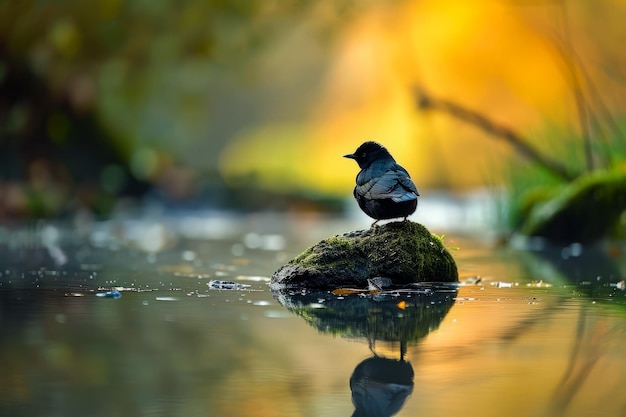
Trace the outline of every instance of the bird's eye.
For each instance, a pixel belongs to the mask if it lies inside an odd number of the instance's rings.
[[[361,157],[363,157],[363,158],[367,156],[367,154],[368,153],[365,152],[361,153]]]

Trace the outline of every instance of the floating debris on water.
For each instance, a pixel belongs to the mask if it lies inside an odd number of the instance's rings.
[[[242,284],[231,281],[216,280],[212,280],[207,284],[211,289],[230,290],[238,290],[248,288],[251,286],[248,284]]]
[[[384,277],[376,277],[372,278],[368,278],[367,280],[368,284],[368,289],[371,291],[382,291],[383,289],[392,285],[392,280],[388,278]]]
[[[96,293],[97,298],[98,297],[105,298],[112,298],[117,299],[121,297],[121,293],[118,291],[108,291],[106,292],[100,292]]]
[[[237,289],[237,283],[230,281],[212,280],[207,284],[210,288],[219,289],[228,289],[230,290]]]
[[[121,292],[126,291],[137,291],[137,289],[133,287],[116,287],[111,290]]]

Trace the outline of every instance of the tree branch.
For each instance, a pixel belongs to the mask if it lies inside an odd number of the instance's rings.
[[[542,154],[528,143],[527,141],[508,127],[498,124],[485,116],[473,110],[468,109],[448,100],[436,98],[429,95],[420,88],[416,88],[415,92],[417,103],[417,107],[422,110],[437,110],[464,121],[477,127],[487,133],[508,143],[519,153],[528,159],[536,163],[554,175],[566,181],[570,181],[577,177],[572,173],[562,164],[559,161]]]

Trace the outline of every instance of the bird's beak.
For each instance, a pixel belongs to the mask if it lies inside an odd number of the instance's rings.
[[[342,156],[345,158],[356,159],[356,156],[353,154],[349,154]]]

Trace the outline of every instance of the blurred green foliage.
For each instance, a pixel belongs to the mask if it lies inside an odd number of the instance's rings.
[[[75,0],[62,1],[8,0],[0,3],[0,187],[7,197],[0,204],[0,216],[56,215],[83,207],[107,212],[120,194],[138,195],[156,184],[168,198],[182,198],[198,193],[199,183],[220,183],[216,168],[219,152],[235,132],[263,117],[289,117],[302,109],[297,100],[285,100],[285,94],[295,98],[304,90],[314,87],[321,61],[297,55],[292,62],[279,62],[291,72],[308,71],[304,85],[278,87],[268,80],[279,70],[279,77],[286,74],[268,55],[271,46],[292,36],[315,57],[345,20],[367,5],[350,0],[316,3],[297,0],[288,1],[194,0],[181,2],[100,0],[91,3]],[[37,187],[33,166],[37,164],[49,187]],[[38,204],[48,199],[58,203]]]
[[[575,184],[579,183],[583,186],[593,181],[604,187],[602,192],[609,192],[623,186],[624,171],[626,173],[626,145],[621,132],[624,128],[623,121],[617,121],[613,131],[598,135],[592,143],[592,159],[596,170],[587,171],[582,137],[575,132],[552,126],[537,134],[535,140],[544,144],[551,155],[556,155],[570,171],[580,173],[575,181],[567,183],[541,167],[521,158],[512,160],[505,174],[507,189],[507,196],[503,203],[502,212],[505,230],[529,229],[529,222],[534,222],[532,212],[546,203],[555,204],[574,192],[581,192]],[[580,233],[587,228],[595,228],[596,233],[607,227],[616,229],[611,234],[619,234],[624,227],[624,222],[615,223],[615,214],[607,214],[616,212],[618,218],[623,206],[619,197],[602,198],[598,195],[592,198],[587,197],[570,208],[583,212],[582,218],[586,218],[586,222],[579,221],[561,228],[559,233],[568,233],[575,229]]]

